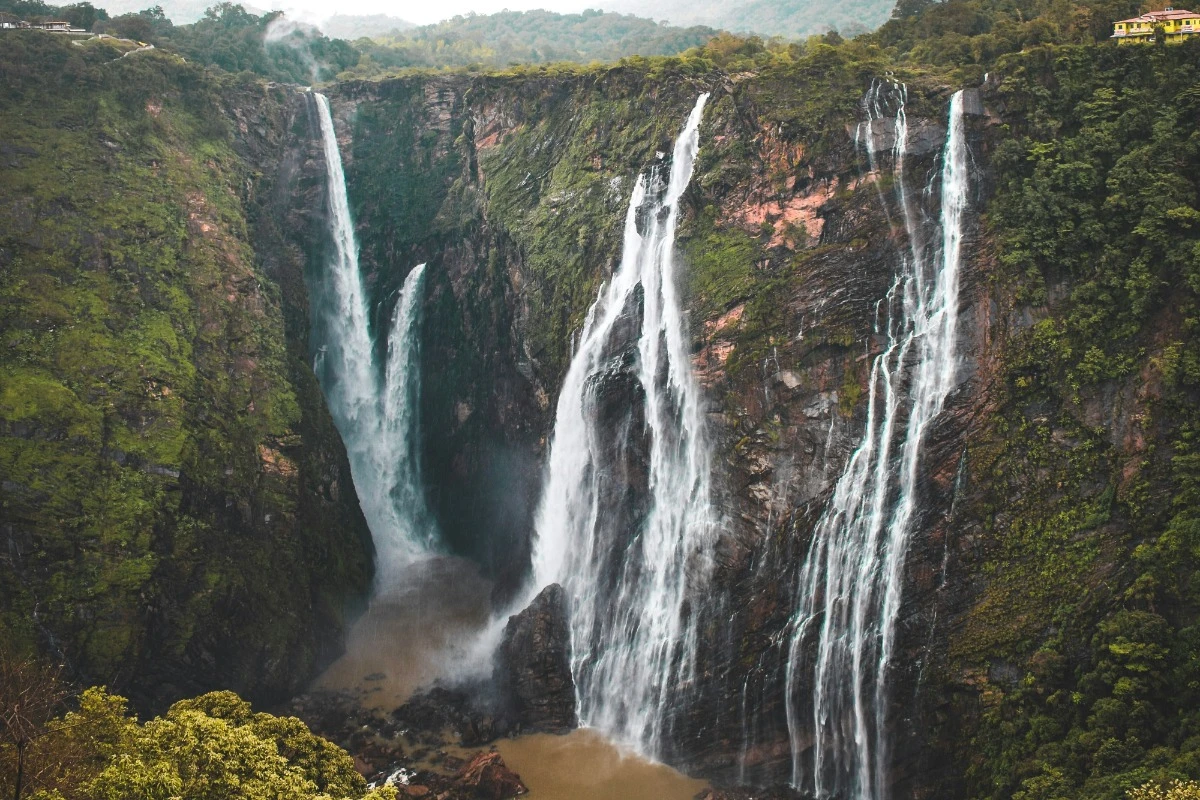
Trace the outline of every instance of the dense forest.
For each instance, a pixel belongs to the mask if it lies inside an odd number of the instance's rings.
[[[840,3],[829,0],[656,0],[646,3],[617,0],[603,6],[607,9],[626,12],[668,21],[676,25],[706,25],[745,35],[778,36],[786,38],[803,38],[835,30],[845,37],[872,31],[888,19],[894,5],[884,0],[863,0],[853,3]]]
[[[386,71],[409,67],[430,68],[471,66],[477,69],[557,62],[607,62],[631,55],[650,56],[675,54],[704,44],[717,33],[707,27],[677,28],[630,15],[589,11],[578,14],[558,14],[545,11],[505,12],[488,15],[458,16],[440,23],[354,43],[363,52],[363,60],[352,72],[355,76],[367,77]]]

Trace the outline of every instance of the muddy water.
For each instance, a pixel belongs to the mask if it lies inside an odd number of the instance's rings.
[[[530,791],[525,797],[535,800],[690,800],[708,785],[703,781],[689,778],[664,765],[648,761],[622,750],[593,729],[580,729],[566,735],[535,734],[497,742],[497,747],[508,767],[519,774]]]
[[[490,586],[472,562],[459,558],[438,556],[405,566],[398,580],[399,588],[373,599],[369,610],[354,624],[347,638],[346,652],[317,679],[315,688],[338,690],[363,690],[365,706],[389,710],[405,702],[415,690],[468,665],[471,660],[467,647],[475,640],[474,634],[488,623],[490,613],[489,598]]]
[[[397,589],[373,600],[367,613],[356,622],[348,636],[345,654],[317,679],[314,689],[361,691],[364,705],[387,712],[405,702],[417,689],[466,671],[490,670],[490,664],[472,648],[490,620],[489,585],[472,562],[453,557],[434,557],[405,567]],[[708,784],[620,749],[593,729],[580,729],[564,736],[534,734],[495,743],[509,768],[518,773],[531,792],[524,797],[539,800],[690,800]],[[470,752],[447,747],[455,755],[466,757]]]

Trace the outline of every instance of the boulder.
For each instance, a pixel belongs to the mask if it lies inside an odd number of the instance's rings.
[[[507,768],[498,752],[492,751],[479,753],[460,771],[456,780],[456,786],[472,791],[476,797],[492,800],[502,800],[519,796],[528,791],[517,774]]]
[[[570,663],[570,640],[566,593],[560,585],[553,584],[544,588],[526,609],[509,618],[497,656],[494,680],[511,711],[513,721],[524,731],[565,732],[577,727],[575,693]]]

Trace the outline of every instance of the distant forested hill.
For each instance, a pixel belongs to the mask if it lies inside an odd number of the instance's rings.
[[[545,11],[505,12],[489,15],[456,16],[452,19],[370,42],[363,40],[354,43],[364,56],[354,74],[367,75],[396,68],[468,66],[501,67],[514,63],[526,63],[611,61],[630,55],[672,55],[706,43],[718,32],[712,28],[701,26],[685,28],[659,24],[651,20],[628,15],[590,10],[579,14],[558,14]]]
[[[336,14],[319,24],[322,33],[330,37],[351,40],[388,34],[398,30],[408,30],[415,27],[412,23],[400,18],[384,14],[362,15]]]
[[[855,35],[875,30],[888,19],[895,4],[890,0],[857,0],[850,2],[835,0],[661,0],[649,4],[641,0],[613,0],[602,5],[615,11],[630,12],[678,25],[706,25],[740,33],[800,38],[835,30],[844,35]]]
[[[872,31],[888,19],[894,5],[893,0],[862,0],[852,3],[839,2],[839,0],[755,0],[741,5],[729,4],[721,14],[705,22],[735,31],[790,37],[801,37],[836,30],[846,36]]]
[[[0,0],[0,10],[27,19],[57,17],[70,20],[73,25],[141,42],[178,53],[189,60],[235,73],[246,71],[280,82],[306,84],[329,80],[340,74],[350,77],[373,77],[408,68],[503,68],[515,64],[612,62],[631,55],[649,56],[674,55],[708,44],[720,31],[701,26],[681,28],[630,15],[595,11],[566,15],[540,11],[461,16],[433,25],[413,28],[399,18],[380,15],[365,17],[336,15],[319,28],[290,20],[277,10],[257,15],[239,3],[223,2],[210,6],[195,23],[181,24],[163,4],[117,15],[84,1],[67,7],[47,5],[43,0]],[[355,31],[384,32],[374,39],[363,36],[352,42],[346,40]],[[126,6],[139,0],[116,0]]]

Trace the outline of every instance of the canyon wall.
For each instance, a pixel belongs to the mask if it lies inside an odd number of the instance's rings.
[[[796,575],[834,483],[863,434],[870,361],[881,347],[880,312],[908,243],[893,193],[895,122],[884,118],[863,127],[868,91],[886,72],[868,53],[813,44],[800,56],[730,76],[699,60],[630,61],[612,68],[520,70],[496,76],[425,76],[340,84],[329,93],[347,134],[348,181],[376,297],[386,297],[414,263],[430,262],[424,431],[432,500],[449,539],[513,584],[527,563],[527,539],[558,387],[584,314],[619,258],[621,224],[632,179],[670,145],[697,94],[711,91],[695,178],[684,197],[678,244],[690,315],[693,365],[707,392],[724,522],[696,682],[672,722],[667,760],[725,783],[791,781],[793,755],[810,744],[786,725],[787,648]],[[1167,631],[1189,631],[1196,611],[1176,530],[1185,525],[1191,421],[1191,340],[1194,177],[1153,203],[1136,176],[1161,152],[1166,163],[1143,176],[1149,182],[1194,160],[1194,104],[1159,109],[1155,95],[1190,97],[1190,53],[1050,47],[1016,56],[964,97],[971,181],[958,324],[958,384],[928,436],[918,486],[920,513],[908,558],[889,693],[890,782],[895,796],[1001,796],[1073,786],[1116,795],[1160,766],[1185,763],[1191,748],[1174,733],[1187,711],[1172,698],[1188,679],[1143,680],[1151,653],[1164,664],[1189,663],[1189,645],[1169,644]],[[890,77],[907,85],[906,170],[936,195],[952,81],[915,73]],[[606,409],[637,404],[614,384]],[[1047,730],[1076,744],[1059,747]]]
[[[869,362],[880,346],[877,318],[906,243],[891,196],[891,164],[872,170],[864,145],[854,141],[871,70],[826,47],[803,62],[736,76],[669,63],[656,75],[639,65],[592,71],[566,70],[472,79],[426,76],[338,86],[329,96],[347,131],[347,175],[363,245],[363,264],[380,299],[389,296],[410,266],[429,261],[423,421],[432,497],[447,536],[513,582],[528,562],[527,547],[556,396],[582,319],[620,257],[622,222],[635,175],[670,147],[699,92],[713,92],[703,122],[697,172],[683,200],[678,246],[691,327],[693,365],[708,397],[721,528],[712,604],[705,611],[698,681],[670,720],[667,760],[726,782],[778,783],[790,779],[792,756],[785,713],[786,633],[793,610],[795,574],[827,495],[862,433]],[[910,88],[910,169],[917,175],[939,171],[949,87],[920,83]],[[971,363],[978,359],[984,334],[977,315],[989,256],[973,223],[963,313]],[[954,476],[963,445],[961,425],[940,434],[936,471]],[[934,592],[944,548],[929,544],[909,568],[925,580],[914,592]],[[987,156],[987,122],[978,93],[972,93],[971,142],[980,164]],[[617,380],[605,388],[604,406],[618,416],[639,403],[632,386]],[[889,152],[897,136],[890,118],[872,127],[873,148]],[[905,648],[918,654],[925,644],[906,635],[921,623],[905,620]],[[938,495],[926,503],[928,520],[946,511]],[[644,489],[635,472],[629,477],[631,504]],[[983,173],[976,176],[975,203],[987,197]],[[496,470],[498,452],[519,469]],[[979,380],[972,365],[962,372],[973,385]]]
[[[954,76],[917,68],[888,77],[889,63],[873,48],[814,43],[731,75],[706,58],[629,60],[617,66],[522,69],[499,75],[429,74],[328,86],[377,326],[385,324],[408,270],[427,262],[423,339],[422,451],[430,503],[450,548],[479,560],[506,597],[523,581],[554,403],[585,313],[620,256],[621,222],[635,175],[670,146],[699,92],[710,91],[695,176],[682,201],[678,243],[695,370],[706,392],[723,523],[694,684],[668,725],[667,760],[723,783],[786,783],[809,744],[787,717],[787,664],[796,575],[836,480],[863,434],[870,363],[880,347],[880,312],[908,243],[894,197],[896,124],[886,114],[864,128],[869,90],[887,79],[906,84],[906,173],[926,176],[932,206]],[[328,255],[323,166],[311,100],[297,89],[203,74],[162,54],[112,62],[97,51],[5,54],[4,196],[2,370],[4,633],[66,655],[81,678],[158,689],[148,702],[221,684],[268,698],[300,685],[336,646],[344,610],[368,584],[370,549],[341,448],[313,378],[305,272],[318,277]],[[959,310],[959,383],[929,435],[918,482],[921,513],[907,560],[890,691],[888,780],[894,797],[1115,797],[1150,777],[1188,774],[1200,742],[1193,736],[1200,658],[1196,588],[1197,299],[1200,287],[1196,48],[1034,47],[964,95],[971,185]],[[605,405],[616,413],[637,401],[615,381]],[[45,93],[55,98],[42,117],[30,111]]]
[[[148,708],[214,688],[231,688],[262,701],[287,697],[339,652],[345,621],[370,584],[372,551],[343,450],[308,362],[302,240],[283,238],[264,171],[288,170],[284,141],[295,113],[288,90],[210,73],[163,53],[143,53],[127,58],[103,43],[79,47],[47,35],[8,38],[3,59],[3,211],[0,382],[0,531],[5,539],[0,566],[0,631],[9,646],[39,646],[64,662],[73,681],[108,684]]]

